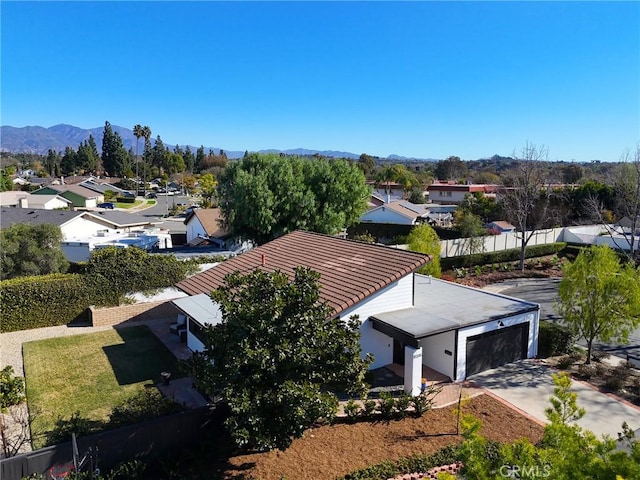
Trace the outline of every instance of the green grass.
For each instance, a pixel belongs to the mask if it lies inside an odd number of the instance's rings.
[[[134,200],[136,201],[132,203],[124,202],[115,202],[115,205],[117,208],[128,209],[132,208],[141,204],[145,201],[141,200]]]
[[[32,428],[34,447],[38,448],[44,444],[43,433],[51,431],[59,418],[68,419],[75,412],[79,412],[81,417],[97,422],[106,421],[113,407],[148,385],[158,383],[161,371],[171,371],[175,377],[178,371],[176,358],[145,325],[95,333],[70,336],[25,343],[23,347],[27,400],[33,420]]]

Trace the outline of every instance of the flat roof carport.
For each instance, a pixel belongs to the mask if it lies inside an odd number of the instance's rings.
[[[538,310],[540,305],[511,297],[421,275],[414,274],[414,307],[378,314],[369,317],[374,329],[413,347],[418,347],[420,339],[441,333]]]

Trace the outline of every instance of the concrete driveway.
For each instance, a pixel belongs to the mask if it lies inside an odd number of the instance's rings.
[[[554,385],[551,375],[555,370],[539,364],[532,360],[525,360],[473,375],[467,379],[475,385],[485,389],[536,419],[546,422],[545,409],[550,406],[549,398],[553,395]],[[622,431],[621,425],[625,421],[634,430],[640,428],[640,408],[601,393],[583,382],[574,381],[571,389],[578,394],[578,405],[586,409],[586,415],[577,423],[582,427],[592,431],[598,436],[605,434],[617,439],[617,434]]]

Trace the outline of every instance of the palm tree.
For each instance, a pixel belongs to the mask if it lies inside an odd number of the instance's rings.
[[[136,165],[136,195],[138,195],[139,189],[138,162],[139,164],[139,139],[144,136],[144,129],[140,124],[136,124],[133,128],[133,133],[136,138],[136,157],[135,161]]]
[[[143,126],[145,127],[141,127],[140,132],[142,137],[144,137],[145,141],[145,149],[149,142],[151,137],[152,132],[149,126]],[[145,197],[146,195],[146,166],[145,164],[144,181],[144,185],[143,190]]]

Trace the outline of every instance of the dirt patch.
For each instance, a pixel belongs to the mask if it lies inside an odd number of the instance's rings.
[[[242,475],[249,479],[271,480],[312,478],[317,479],[332,479],[386,460],[394,460],[419,454],[431,454],[448,445],[460,443],[462,439],[456,433],[456,419],[453,406],[430,411],[421,418],[410,418],[391,422],[343,424],[310,429],[303,438],[294,441],[291,447],[285,451],[274,451],[265,453],[240,455],[229,458],[228,466],[222,478],[230,479]],[[480,419],[483,424],[481,433],[490,439],[502,442],[511,442],[520,438],[527,438],[533,442],[539,441],[543,430],[542,426],[489,396],[481,395],[469,400],[462,410]]]
[[[640,406],[640,370],[620,359],[612,358],[597,351],[597,358],[588,365],[584,363],[584,356],[561,355],[544,359],[540,363],[570,374],[572,378],[589,384],[601,392],[615,396],[630,403]]]
[[[510,279],[521,278],[541,278],[562,277],[562,266],[568,260],[555,255],[526,259],[525,270],[519,270],[518,262],[509,262],[497,264],[481,265],[473,267],[457,268],[443,273],[441,278],[447,280],[478,288]]]

